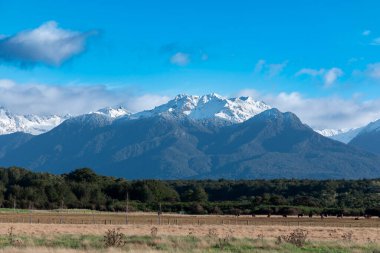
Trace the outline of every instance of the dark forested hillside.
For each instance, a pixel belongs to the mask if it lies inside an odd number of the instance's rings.
[[[220,214],[270,214],[325,213],[334,214],[343,213],[349,215],[360,215],[366,213],[373,215],[380,215],[380,179],[366,180],[291,180],[287,179],[265,180],[175,180],[168,181],[150,180],[131,180],[97,175],[90,169],[79,169],[66,174],[58,175],[43,173],[36,173],[19,168],[1,168],[0,173],[0,206],[8,208],[32,208],[39,209],[80,208],[115,211],[125,211],[127,195],[129,195],[131,210],[157,211],[158,202],[162,204],[163,211],[205,214],[215,213]]]
[[[68,120],[47,133],[36,136],[21,145],[17,139],[14,145],[8,144],[11,148],[6,148],[0,158],[0,166],[17,166],[29,168],[35,171],[44,171],[54,173],[64,173],[79,167],[91,167],[98,173],[105,175],[138,179],[154,178],[159,179],[216,179],[220,178],[239,179],[305,178],[312,179],[355,179],[380,177],[380,159],[377,155],[363,151],[351,146],[331,140],[316,133],[309,127],[305,125],[293,113],[282,113],[274,108],[263,112],[240,124],[221,124],[221,122],[192,120],[187,118],[180,118],[166,115],[132,120],[123,118],[113,121],[108,117],[96,114],[82,116]]]
[[[351,140],[349,144],[356,147],[366,151],[369,152],[380,155],[380,144],[379,146],[380,140],[380,131],[376,130],[377,131],[372,131],[368,132],[364,131],[362,132],[352,140]]]

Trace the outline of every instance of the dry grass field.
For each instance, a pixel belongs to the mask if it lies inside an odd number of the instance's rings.
[[[157,226],[145,225],[90,225],[66,224],[55,225],[49,224],[1,224],[0,231],[0,235],[5,235],[10,227],[13,227],[15,234],[23,236],[29,236],[46,237],[58,235],[74,235],[87,236],[85,235],[102,236],[109,229],[117,228],[127,236],[149,236],[151,232],[152,227],[157,227],[159,235],[166,236],[187,236],[192,235],[196,237],[204,237],[209,235],[210,230],[214,230],[217,235],[223,237],[231,235],[236,238],[256,238],[263,236],[265,239],[274,240],[279,236],[287,234],[299,227],[276,225],[244,226],[244,225],[164,225]],[[307,227],[299,226],[304,230],[308,232],[308,237],[315,241],[340,241],[346,233],[352,232],[352,237],[351,241],[360,244],[366,244],[369,242],[376,242],[380,243],[380,230],[376,228],[355,228],[315,227]]]
[[[144,213],[140,212],[134,213],[129,213],[127,218],[126,213],[92,212],[88,210],[75,210],[77,211],[68,210],[59,212],[57,211],[23,211],[15,212],[7,210],[0,213],[0,223],[31,223],[54,224],[88,224],[111,225],[123,225],[127,224],[142,225],[242,225],[255,226],[266,225],[298,226],[327,227],[347,227],[352,228],[356,227],[365,228],[380,228],[380,218],[374,217],[369,219],[353,217],[338,218],[333,216],[322,219],[318,216],[310,218],[308,216],[299,218],[292,216],[285,218],[281,216],[272,216],[269,218],[265,216],[258,216],[254,217],[250,216],[214,215],[191,215],[169,214],[164,214],[159,217],[156,213]]]
[[[158,218],[156,214],[148,213],[132,213],[128,215],[128,226],[125,213],[92,213],[87,211],[53,212],[36,211],[32,212],[8,212],[0,212],[0,252],[9,253],[50,252],[55,253],[66,252],[179,252],[322,252],[361,252],[380,253],[380,218],[374,218],[357,220],[353,217],[338,218],[330,217],[322,219],[318,217],[310,218],[284,217],[218,216],[193,216],[187,215],[165,214]],[[125,236],[125,245],[119,248],[105,248],[103,238],[106,232],[114,229]],[[300,228],[307,236],[306,244],[300,248],[278,239],[290,234]]]

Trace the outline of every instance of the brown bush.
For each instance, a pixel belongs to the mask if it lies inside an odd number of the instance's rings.
[[[284,241],[284,242],[292,244],[298,247],[303,247],[307,241],[308,233],[306,230],[300,229],[296,229],[288,235],[284,236],[281,236],[280,240],[278,241]]]
[[[151,237],[157,237],[158,233],[158,228],[156,227],[152,227],[151,230]]]
[[[104,243],[105,247],[123,247],[126,243],[126,236],[122,233],[120,232],[120,228],[116,229],[108,229],[104,236]]]

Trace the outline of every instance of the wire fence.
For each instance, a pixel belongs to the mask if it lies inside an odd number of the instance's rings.
[[[375,217],[371,218],[364,218],[346,217],[342,218],[330,217],[322,219],[315,217],[303,217],[299,218],[295,217],[262,217],[240,216],[206,215],[185,215],[165,214],[157,215],[153,214],[101,213],[80,213],[73,212],[69,213],[61,212],[30,212],[28,213],[0,213],[0,223],[18,223],[41,224],[80,224],[117,225],[200,225],[224,225],[247,226],[291,226],[324,227],[380,228],[380,218]]]

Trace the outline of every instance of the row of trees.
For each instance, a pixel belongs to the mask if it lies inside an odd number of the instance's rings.
[[[36,173],[19,168],[0,168],[0,206],[8,208],[16,207],[25,209],[29,208],[42,209],[73,208],[81,208],[114,211],[124,211],[128,194],[132,210],[153,211],[157,210],[158,203],[161,203],[163,211],[197,213],[270,214],[286,214],[309,213],[317,214],[321,213],[336,214],[344,213],[354,215],[361,215],[365,213],[373,215],[380,215],[380,180],[287,180],[283,179],[271,180],[174,180],[167,181],[157,180],[139,180],[129,181],[125,179],[97,175],[90,169],[79,169],[63,175],[54,175],[46,173]]]

